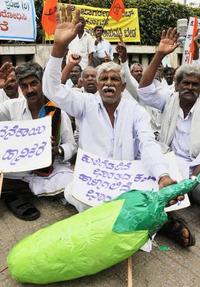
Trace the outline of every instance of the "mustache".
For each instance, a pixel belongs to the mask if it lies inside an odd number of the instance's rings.
[[[36,96],[37,94],[33,92],[30,93],[29,94],[28,92],[27,97]]]
[[[116,88],[115,87],[105,86],[102,88],[103,93],[104,91],[111,92],[116,92]]]
[[[8,85],[4,88],[7,90],[13,90],[13,86],[12,85]]]
[[[199,95],[199,93],[198,92],[194,92],[187,89],[183,90],[182,90],[180,94],[183,95],[187,93],[188,93],[196,97],[200,96]]]

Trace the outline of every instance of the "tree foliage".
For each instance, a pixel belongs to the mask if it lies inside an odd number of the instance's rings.
[[[169,0],[160,0],[162,1],[154,0],[124,0],[125,8],[138,8],[140,29],[141,37],[141,45],[155,45],[159,42],[161,31],[170,27],[175,27],[178,19],[183,18],[188,18],[194,16],[200,16],[200,9],[196,9],[183,5],[174,3]],[[110,8],[112,0],[72,0],[73,4],[85,5],[103,8]],[[43,34],[41,26],[41,19],[43,3],[43,0],[35,0],[36,13],[37,17],[37,43],[41,43]],[[59,1],[59,2],[68,3],[68,0]]]

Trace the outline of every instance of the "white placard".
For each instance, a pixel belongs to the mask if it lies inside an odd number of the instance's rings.
[[[187,32],[184,48],[183,58],[182,62],[183,64],[185,63],[189,63],[190,61],[190,48],[192,40],[193,29],[194,25],[194,17],[190,17],[189,20],[189,22]],[[198,18],[198,25],[200,28],[200,18]]]
[[[49,166],[52,160],[51,149],[51,116],[46,116],[46,117],[39,119],[23,121],[8,121],[0,122],[0,170],[4,172],[17,172],[24,171],[33,170]]]
[[[31,41],[35,41],[36,37],[36,23],[35,18],[36,18],[34,2],[33,0],[0,0],[0,39],[7,40]]]
[[[158,190],[158,185],[155,177],[149,175],[144,166],[140,160],[130,161],[118,161],[110,159],[105,159],[79,149],[78,152],[74,174],[73,189],[72,193],[75,198],[90,206],[96,206],[103,202],[112,200],[121,194],[132,189],[147,190]],[[173,152],[172,152],[165,155],[167,161],[169,165],[170,174],[173,179],[180,181],[182,178]],[[187,195],[185,201],[179,202],[169,209],[179,209],[190,205]]]

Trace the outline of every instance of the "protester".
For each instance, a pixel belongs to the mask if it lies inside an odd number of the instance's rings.
[[[95,46],[95,50],[94,57],[95,66],[97,66],[104,62],[107,62],[113,60],[113,53],[111,44],[105,39],[104,40],[102,36],[104,31],[102,26],[95,26],[94,29],[95,43],[94,41]]]
[[[164,67],[163,72],[163,79],[162,83],[163,87],[164,87],[168,89],[173,93],[175,90],[174,78],[175,70],[173,67]]]
[[[81,76],[82,69],[80,65],[79,64],[81,60],[81,58],[79,55],[75,54],[71,54],[68,58],[68,62],[66,63],[65,64],[62,69],[62,73],[61,82],[66,85],[73,88],[74,87],[79,87],[79,80]]]
[[[83,70],[81,76],[80,81],[80,85],[83,87],[81,88],[83,92],[91,93],[92,94],[96,94],[97,92],[97,82],[96,80],[97,70],[93,67],[88,66],[88,67]]]
[[[71,54],[78,54],[80,57],[81,55],[80,67],[81,65],[82,70],[88,66],[93,66],[93,54],[95,49],[94,48],[94,40],[92,36],[84,30],[86,24],[86,20],[82,17],[80,17],[80,22],[81,24],[79,25],[76,37],[73,40],[68,47],[69,51],[68,52],[68,56]]]
[[[76,35],[79,27],[79,12],[77,11],[73,22],[69,21],[58,24],[54,37],[54,43],[52,53],[44,73],[43,90],[46,95],[64,109],[64,110],[78,119],[80,124],[80,133],[79,144],[82,149],[100,156],[120,160],[131,160],[138,159],[139,154],[150,174],[154,175],[158,181],[160,188],[174,183],[175,181],[170,178],[168,168],[162,154],[159,146],[155,141],[153,133],[151,129],[148,115],[142,107],[135,101],[126,100],[122,97],[122,93],[125,88],[125,81],[124,74],[119,65],[112,62],[104,63],[97,68],[97,84],[99,96],[84,93],[80,93],[61,84],[60,80],[61,76],[61,68],[58,70],[61,66],[64,49]],[[73,197],[73,192],[67,188],[65,195],[67,200],[72,204],[80,211],[88,207]],[[68,19],[71,19],[71,6],[67,6],[67,11]],[[62,14],[66,13],[65,8],[62,8]],[[185,237],[187,241],[190,234]],[[176,202],[175,199],[171,204]]]
[[[52,115],[52,158],[53,158],[51,166],[45,168],[32,171],[20,173],[11,173],[5,174],[5,177],[12,179],[18,179],[29,183],[30,190],[36,195],[40,196],[47,195],[54,195],[63,192],[65,185],[72,180],[72,172],[69,166],[68,161],[76,151],[76,145],[74,140],[70,121],[67,115],[58,108],[51,102],[47,100],[42,92],[42,83],[43,69],[36,63],[26,63],[16,67],[16,75],[18,83],[23,93],[24,97],[6,101],[0,105],[0,120],[3,121],[27,120],[36,119],[48,115]],[[25,220],[32,220],[38,218],[40,214],[38,210],[28,201],[23,199],[23,198],[15,189],[15,181],[13,180],[13,194],[10,195],[5,193],[5,202],[9,209],[18,217]]]
[[[200,70],[199,66],[192,64],[185,64],[178,68],[175,74],[175,80],[177,89],[177,93],[171,94],[171,92],[166,93],[165,89],[158,91],[153,82],[153,79],[157,69],[164,57],[174,51],[178,45],[177,41],[178,35],[176,29],[169,28],[166,33],[164,30],[156,53],[150,64],[145,71],[140,82],[140,86],[139,93],[141,101],[158,109],[160,109],[163,115],[160,140],[165,150],[173,150],[182,170],[182,175],[186,178],[190,176],[199,174],[200,170],[200,139],[197,131],[200,131],[200,104],[199,100],[200,86]],[[179,218],[179,225],[176,225],[172,220],[170,228],[173,225],[175,229],[183,230],[183,226],[186,226],[184,222]],[[199,196],[199,185],[194,192],[195,198]],[[184,243],[187,246],[192,245],[192,240]]]
[[[135,78],[138,83],[140,82],[143,72],[143,68],[141,64],[136,62],[132,64],[130,68],[131,75]]]
[[[137,89],[138,89],[141,78],[143,71],[140,66],[139,67],[137,62],[136,67],[138,72],[136,73],[131,73],[131,67],[129,70],[128,60],[128,56],[127,52],[126,47],[123,41],[121,40],[118,44],[116,48],[116,49],[120,63],[121,66],[125,73],[126,85],[126,97],[130,99],[131,95],[137,101],[141,104],[143,105],[143,106],[149,114],[151,118],[151,126],[154,132],[154,133],[156,140],[160,140],[159,139],[161,124],[161,114],[159,110],[148,106],[141,103],[140,98],[139,100],[138,94],[134,93],[132,95],[132,90]],[[157,88],[161,88],[161,79],[162,67],[158,67],[154,80],[154,82],[157,87]],[[132,64],[134,65],[133,68],[136,64]],[[128,93],[128,97],[127,96],[127,91]]]
[[[22,96],[22,93],[19,87],[17,82],[15,73],[14,69],[15,69],[13,65],[11,63],[7,62],[1,66],[1,69],[2,77],[0,76],[2,78],[2,82],[0,84],[0,103],[1,103],[9,99],[17,98],[20,96]],[[6,72],[8,66],[9,66],[11,70],[11,71],[8,75]]]

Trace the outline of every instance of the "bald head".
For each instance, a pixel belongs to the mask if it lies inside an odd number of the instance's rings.
[[[97,72],[95,68],[90,66],[89,66],[83,70],[81,76],[81,80],[82,86],[83,86],[85,91],[89,93],[95,94],[97,91],[97,85],[96,78]]]

